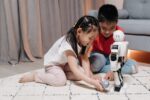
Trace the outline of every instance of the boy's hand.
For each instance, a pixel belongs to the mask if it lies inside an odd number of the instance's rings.
[[[107,72],[104,78],[104,79],[112,81],[114,80],[114,73],[112,71],[108,71],[110,72]]]

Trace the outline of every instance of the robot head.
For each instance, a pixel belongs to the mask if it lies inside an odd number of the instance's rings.
[[[124,33],[120,30],[116,30],[118,31],[114,31],[113,34],[113,38],[115,42],[119,42],[124,41],[125,37]]]

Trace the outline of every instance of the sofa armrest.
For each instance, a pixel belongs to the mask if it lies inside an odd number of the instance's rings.
[[[119,19],[128,19],[129,18],[129,14],[127,10],[123,9],[118,9],[118,13],[119,17],[118,15]]]

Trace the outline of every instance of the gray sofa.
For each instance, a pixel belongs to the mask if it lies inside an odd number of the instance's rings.
[[[119,18],[118,25],[122,27],[123,28],[126,35],[126,40],[129,41],[129,49],[136,50],[138,50],[150,52],[150,0],[124,0],[123,9],[119,10],[118,9],[119,14]],[[91,15],[97,17],[98,10],[92,10],[90,12],[89,10],[89,15]]]

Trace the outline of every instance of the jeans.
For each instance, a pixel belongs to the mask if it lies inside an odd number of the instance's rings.
[[[94,73],[105,73],[110,71],[111,70],[110,61],[108,56],[104,56],[104,55],[100,53],[94,52],[93,54],[92,52],[89,59],[91,64],[91,68]],[[136,73],[135,69],[138,69],[134,67],[137,67],[137,62],[131,59],[127,59],[127,60],[123,66],[121,70],[123,72],[121,73],[127,74],[131,74]]]

